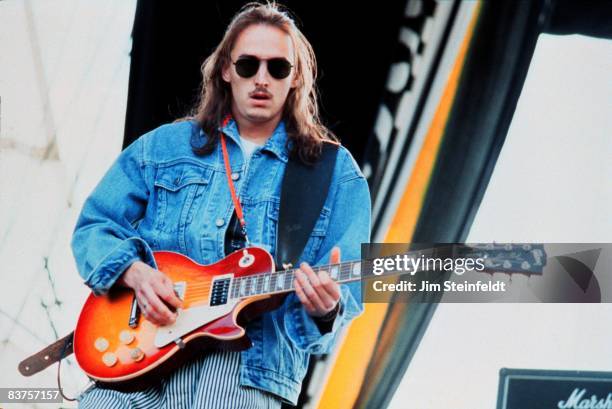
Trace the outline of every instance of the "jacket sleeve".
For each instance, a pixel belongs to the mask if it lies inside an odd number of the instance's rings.
[[[353,261],[361,259],[361,243],[369,243],[371,218],[371,201],[367,182],[361,173],[355,174],[339,182],[333,204],[330,222],[327,234],[324,238],[313,265],[328,264],[332,248],[336,246],[340,247],[341,253],[341,261]],[[297,347],[313,354],[321,354],[330,352],[343,328],[347,326],[353,318],[359,315],[363,310],[361,299],[361,284],[358,280],[351,283],[340,285],[341,291],[340,308],[329,332],[322,334],[316,323],[303,306],[295,293],[288,295],[283,305],[284,311],[279,311],[279,314],[284,314],[284,325],[288,336]]]
[[[144,144],[142,136],[123,151],[85,202],[76,224],[71,243],[79,274],[96,295],[106,294],[124,270],[137,260],[142,260],[155,268],[155,262],[149,245],[140,237],[135,228],[138,221],[143,217],[149,196],[149,190],[145,181],[143,153]]]

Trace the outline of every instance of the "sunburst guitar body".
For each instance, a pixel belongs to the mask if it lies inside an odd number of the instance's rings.
[[[134,380],[146,374],[152,375],[172,369],[194,354],[202,354],[204,348],[213,344],[229,349],[243,349],[251,345],[242,325],[246,316],[272,308],[273,303],[260,302],[274,298],[271,294],[263,294],[263,277],[271,277],[274,270],[274,263],[270,254],[264,249],[252,247],[234,253],[214,264],[201,265],[180,254],[172,252],[155,252],[154,256],[159,270],[164,272],[172,280],[176,292],[183,301],[183,306],[178,312],[176,322],[167,326],[156,326],[140,314],[133,291],[127,288],[112,288],[108,294],[101,296],[90,295],[86,301],[78,320],[74,335],[74,352],[79,365],[88,376],[99,382],[117,385],[128,383],[134,386]],[[280,286],[272,288],[268,279],[268,293]],[[244,309],[255,304],[260,308]]]

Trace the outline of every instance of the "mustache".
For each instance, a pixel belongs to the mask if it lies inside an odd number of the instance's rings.
[[[272,96],[272,94],[265,88],[259,87],[249,93],[249,97],[251,97],[256,94],[262,93],[271,98]]]

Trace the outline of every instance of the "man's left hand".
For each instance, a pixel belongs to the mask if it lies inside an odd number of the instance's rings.
[[[309,315],[313,317],[321,317],[325,315],[336,307],[340,299],[340,288],[337,282],[333,281],[330,277],[327,271],[321,270],[317,275],[308,263],[303,262],[295,273],[294,285],[296,293]],[[333,247],[330,258],[330,264],[336,264],[340,262],[340,249],[337,247]]]

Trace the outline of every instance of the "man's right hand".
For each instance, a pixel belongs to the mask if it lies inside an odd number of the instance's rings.
[[[175,293],[172,281],[163,272],[159,271],[140,261],[136,261],[127,269],[119,279],[118,283],[133,289],[135,293],[141,311],[147,320],[159,326],[173,323],[177,317],[177,313],[171,310],[172,307],[175,310],[182,306],[182,302]]]

